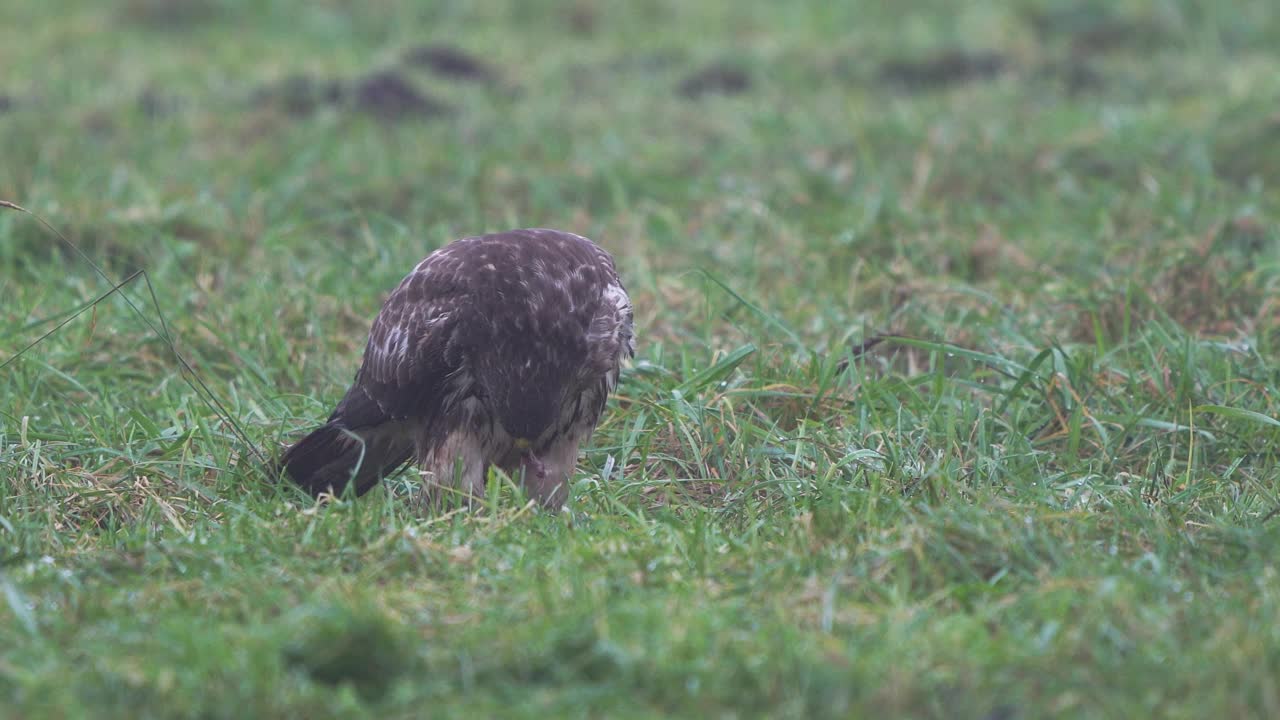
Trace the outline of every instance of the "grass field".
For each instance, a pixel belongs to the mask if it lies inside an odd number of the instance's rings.
[[[0,717],[705,717],[1188,718],[1280,716],[1280,452],[1280,53],[1280,17],[1267,0],[778,3],[765,0],[254,2],[234,0],[5,1],[0,36],[0,196],[44,216],[117,281],[145,268],[167,328],[226,413],[202,401],[157,331],[161,318],[144,283],[111,297],[0,370]],[[349,382],[380,300],[423,255],[456,236],[523,226],[559,227],[589,235],[614,252],[637,309],[638,353],[578,469],[570,511],[548,515],[499,480],[478,512],[416,515],[408,473],[359,501],[320,505],[263,474],[236,428],[269,454],[323,419]],[[0,363],[111,286],[30,216],[0,211]],[[901,334],[848,365],[849,349],[879,331]]]

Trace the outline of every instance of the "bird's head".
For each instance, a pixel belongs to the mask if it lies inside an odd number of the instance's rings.
[[[508,364],[497,364],[481,369],[478,379],[494,417],[521,451],[535,451],[549,439],[559,415],[565,387],[565,379],[554,363],[545,363],[522,358]]]

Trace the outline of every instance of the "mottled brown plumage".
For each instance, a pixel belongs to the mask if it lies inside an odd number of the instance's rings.
[[[556,230],[528,229],[460,239],[427,256],[390,295],[372,325],[362,364],[351,386],[326,423],[287,449],[281,462],[288,475],[312,494],[339,493],[351,482],[359,495],[413,459],[422,468],[428,499],[439,500],[445,487],[472,497],[481,495],[491,464],[522,478],[529,493],[549,508],[563,505],[580,444],[591,434],[617,381],[621,362],[634,353],[631,304],[608,253],[584,237]]]

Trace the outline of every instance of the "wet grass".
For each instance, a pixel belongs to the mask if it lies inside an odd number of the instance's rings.
[[[1102,717],[1274,716],[1280,709],[1277,446],[1280,251],[1275,156],[1280,26],[1266,2],[912,2],[888,8],[732,2],[380,4],[377,11],[330,3],[145,2],[44,4],[19,0],[0,29],[0,195],[47,217],[116,278],[145,268],[177,346],[230,411],[220,418],[185,381],[167,346],[118,297],[106,300],[0,372],[0,717],[356,717],[439,716]],[[350,380],[379,300],[426,252],[459,235],[519,226],[556,226],[593,236],[615,253],[636,305],[640,350],[578,470],[570,513],[546,515],[499,482],[482,512],[416,516],[407,475],[360,501],[318,506],[263,476],[229,422],[270,453],[324,416]],[[0,349],[5,359],[109,286],[29,217],[0,213]],[[841,369],[851,347],[878,331],[900,334]],[[150,309],[145,286],[128,295]]]

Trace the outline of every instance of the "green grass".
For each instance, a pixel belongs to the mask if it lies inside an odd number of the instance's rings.
[[[1280,59],[1280,20],[1268,2],[1125,1],[794,3],[756,1],[259,3],[201,0],[42,3],[9,0],[0,38],[0,195],[46,217],[117,279],[145,268],[178,347],[230,412],[219,418],[187,383],[164,342],[116,296],[0,371],[0,717],[1117,717],[1273,717],[1280,713],[1280,486],[1280,309]],[[636,306],[640,351],[578,469],[570,513],[547,515],[501,484],[480,512],[417,516],[407,474],[362,500],[318,506],[260,473],[230,421],[270,452],[322,419],[350,380],[380,298],[428,251],[457,236],[518,226],[558,226],[593,236],[615,253]],[[0,356],[7,357],[110,286],[30,217],[6,211],[0,214]],[[446,111],[398,118],[323,99],[330,80],[349,87],[391,68]],[[441,42],[484,57],[495,77],[476,83],[401,63],[407,48]],[[958,50],[1001,54],[995,76],[943,76],[928,60]],[[688,78],[707,67],[746,74],[745,92],[680,93]],[[847,347],[880,330],[905,334],[837,373]],[[158,323],[145,285],[127,292]]]

